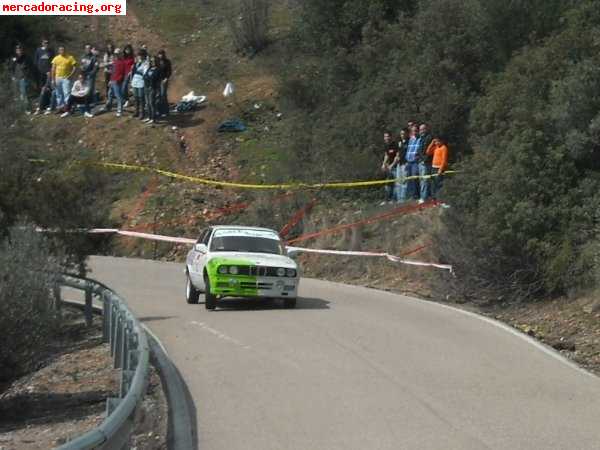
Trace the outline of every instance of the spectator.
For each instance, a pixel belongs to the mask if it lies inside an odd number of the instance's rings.
[[[135,101],[135,115],[133,115],[141,120],[145,119],[145,107],[144,76],[150,65],[147,56],[147,52],[142,48],[138,53],[135,64],[132,71],[132,79],[131,83],[133,90]]]
[[[66,53],[65,46],[59,46],[58,51],[58,55],[53,58],[52,63],[52,78],[56,92],[56,106],[59,111],[66,107],[71,90],[71,78],[76,70],[77,63],[74,57]]]
[[[34,64],[38,77],[38,87],[41,91],[45,85],[46,86],[51,74],[51,62],[55,55],[54,51],[50,48],[48,39],[43,38],[40,47],[37,48],[34,55]],[[38,107],[37,113],[39,113],[40,108]]]
[[[409,140],[408,135],[409,133],[407,129],[401,129],[398,142],[399,153],[395,176],[397,181],[395,186],[396,196],[396,201],[403,204],[406,200],[407,190],[407,183],[405,179],[407,175],[406,156],[407,149]]]
[[[99,70],[99,64],[97,56],[98,53],[95,47],[89,44],[85,45],[84,53],[81,59],[81,72],[84,76],[85,81],[89,87],[89,103],[94,102],[96,77]]]
[[[89,93],[91,89],[91,86],[83,73],[79,73],[77,79],[74,83],[64,113],[60,116],[64,118],[67,117],[72,113],[72,109],[74,105],[83,105],[84,109],[84,116],[91,119],[93,116],[90,112],[90,97]]]
[[[404,149],[405,152],[408,145],[409,136],[409,133],[408,129],[402,129],[399,134],[398,144],[400,149]]]
[[[131,74],[135,61],[134,52],[132,47],[130,44],[126,44],[123,50],[123,60],[125,65],[126,75],[122,83],[121,91],[123,98],[124,104],[124,108],[127,108],[129,105],[129,87],[131,78]]]
[[[433,140],[427,150],[427,155],[432,158],[432,198],[437,199],[438,194],[443,184],[443,173],[447,170],[448,164],[449,151],[446,139],[442,137]]]
[[[427,124],[423,123],[419,128],[420,143],[419,170],[420,196],[419,203],[424,203],[429,198],[430,194],[431,178],[432,156],[427,155],[427,151],[433,139]]]
[[[52,114],[52,111],[55,107],[56,98],[52,80],[50,76],[46,77],[46,82],[44,86],[42,86],[39,101],[38,107],[34,114],[39,114],[41,110],[45,110],[44,115]]]
[[[170,60],[166,56],[165,50],[160,50],[157,55],[157,67],[159,68],[161,76],[161,81],[157,107],[160,117],[165,117],[169,114],[168,89],[169,81],[172,74],[172,65]]]
[[[393,140],[390,132],[386,131],[383,136],[384,144],[383,151],[384,155],[381,169],[384,174],[386,179],[391,180],[395,179],[395,168],[397,164],[399,150],[398,143]],[[385,199],[381,205],[383,205],[394,200],[394,183],[389,183],[385,185]]]
[[[116,116],[121,118],[123,110],[123,97],[121,89],[122,89],[123,81],[126,76],[126,66],[122,56],[122,52],[119,48],[114,49],[111,76],[110,80],[108,101],[102,111],[107,112],[111,111],[114,97],[117,101],[117,111]]]
[[[406,177],[418,177],[419,173],[419,165],[421,154],[421,139],[418,133],[418,129],[416,125],[414,125],[410,130],[410,138],[407,145],[406,158]],[[408,198],[418,199],[418,194],[417,190],[419,185],[417,179],[410,179],[407,183],[406,192]]]
[[[157,102],[161,84],[161,71],[158,69],[156,57],[152,56],[149,60],[149,67],[144,76],[144,89],[146,105],[148,113],[148,118],[143,121],[151,124],[155,123],[157,116]]]
[[[105,93],[107,100],[111,94],[110,89],[110,80],[113,66],[114,56],[114,51],[115,49],[113,44],[109,42],[107,45],[106,50],[103,56],[103,60],[101,64],[104,73]]]
[[[18,99],[25,109],[25,111],[29,114],[28,86],[29,79],[32,74],[32,69],[31,64],[22,47],[19,45],[15,47],[15,56],[10,60],[9,69],[12,81],[14,82],[15,91],[18,95]]]

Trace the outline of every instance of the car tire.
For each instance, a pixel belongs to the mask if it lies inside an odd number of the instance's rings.
[[[205,275],[205,306],[207,310],[212,310],[216,309],[217,297],[211,293],[210,282],[209,277]]]
[[[189,274],[186,274],[186,300],[188,304],[198,304],[199,300],[199,292],[193,285],[190,278]]]
[[[293,309],[295,308],[297,303],[297,299],[295,298],[285,298],[283,299],[284,305],[284,307],[288,309]]]

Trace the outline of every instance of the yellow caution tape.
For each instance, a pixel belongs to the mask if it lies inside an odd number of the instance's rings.
[[[141,172],[152,173],[174,179],[200,184],[232,188],[263,190],[309,189],[327,189],[368,187],[377,186],[419,179],[431,179],[440,175],[437,174],[422,176],[415,176],[391,179],[350,182],[316,183],[308,183],[302,182],[283,184],[248,184],[213,180],[180,174],[164,170],[149,167],[118,163],[111,163],[88,161],[78,161],[74,164],[131,172]],[[40,159],[30,159],[30,162],[44,164],[49,163],[49,161]],[[443,175],[456,173],[456,171],[446,171]]]

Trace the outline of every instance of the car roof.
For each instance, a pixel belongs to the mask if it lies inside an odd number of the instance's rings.
[[[280,234],[275,230],[263,227],[242,226],[242,225],[238,226],[234,225],[218,225],[210,227],[214,230],[240,229],[246,230],[263,231],[272,232],[278,235]]]

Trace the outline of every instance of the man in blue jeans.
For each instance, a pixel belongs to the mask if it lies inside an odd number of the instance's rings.
[[[422,139],[418,132],[417,126],[413,125],[409,131],[410,132],[410,136],[406,152],[406,160],[405,173],[407,177],[417,177],[420,175],[419,166],[421,158]],[[415,199],[419,198],[419,194],[418,190],[419,184],[419,180],[415,179],[410,179],[407,183],[407,199]]]
[[[419,203],[422,204],[430,197],[431,191],[431,179],[429,178],[432,172],[431,165],[432,167],[432,156],[427,155],[427,150],[433,139],[432,135],[430,134],[428,124],[422,123],[419,128],[420,147],[419,152],[420,152],[419,161],[419,176],[421,177],[419,181],[420,189],[420,194]]]
[[[19,100],[28,114],[29,112],[28,85],[29,77],[32,75],[31,64],[28,58],[25,54],[22,47],[20,45],[15,47],[15,56],[10,61],[9,68],[12,80],[15,86],[15,89]]]

